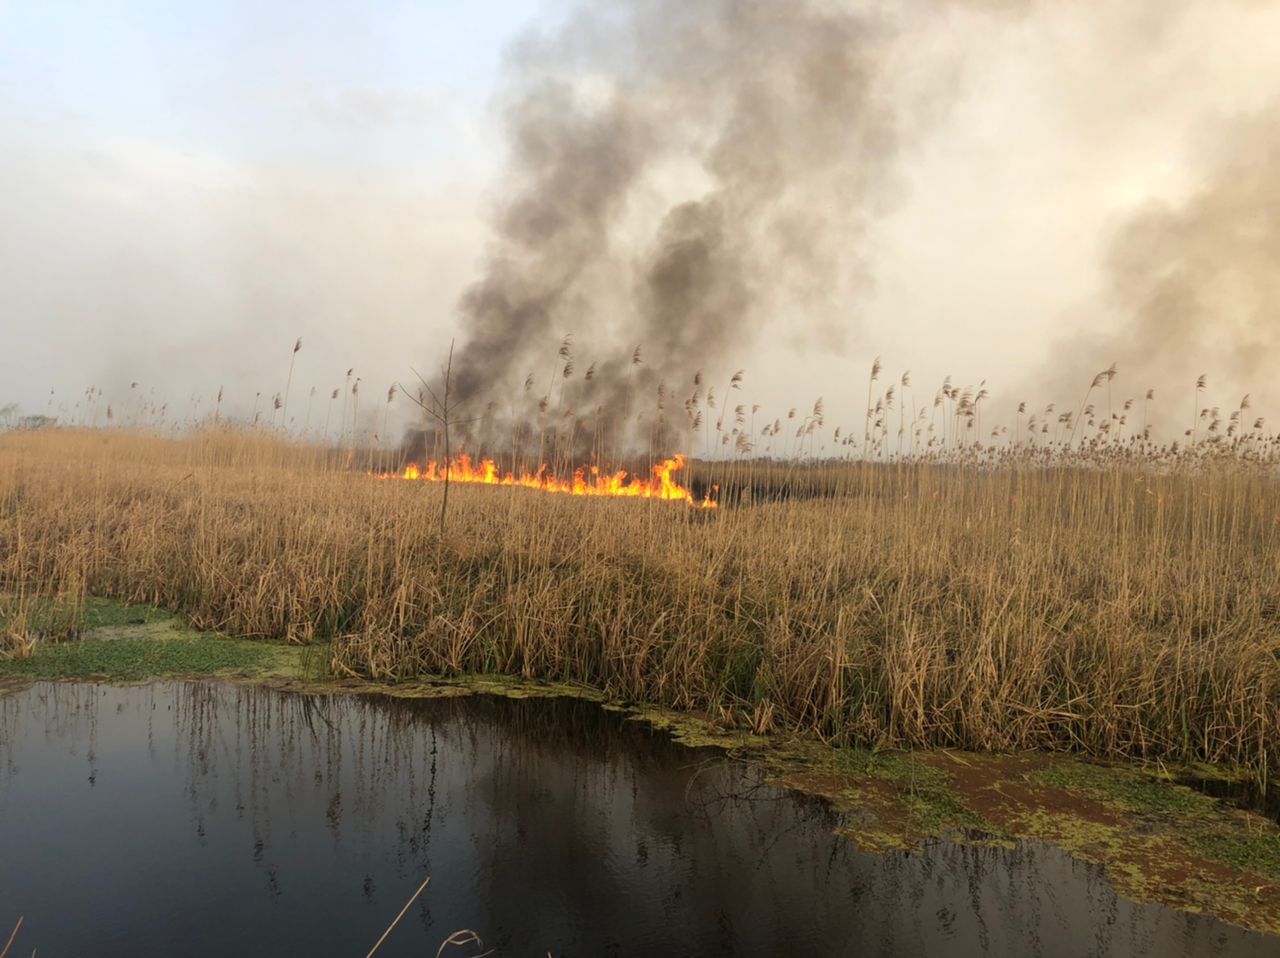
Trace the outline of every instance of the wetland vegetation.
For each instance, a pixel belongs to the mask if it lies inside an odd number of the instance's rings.
[[[1207,461],[1198,469],[933,461],[799,465],[695,463],[691,468],[745,493],[717,511],[658,501],[578,499],[519,488],[456,487],[444,536],[436,522],[442,490],[434,483],[380,482],[330,450],[224,429],[182,437],[62,431],[1,436],[0,535],[5,645],[0,678],[11,690],[44,680],[142,681],[208,675],[308,693],[384,691],[408,699],[497,694],[589,699],[665,730],[690,747],[715,746],[763,771],[771,782],[826,798],[843,817],[839,830],[869,852],[917,850],[938,836],[983,847],[1041,840],[1102,867],[1121,896],[1215,915],[1252,929],[1280,933],[1280,828],[1264,814],[1210,798],[1178,782],[1252,783],[1255,797],[1271,795],[1277,718],[1276,483],[1263,466]]]

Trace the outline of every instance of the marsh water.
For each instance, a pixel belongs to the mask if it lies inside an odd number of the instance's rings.
[[[308,696],[213,683],[162,683],[133,687],[38,684],[0,697],[0,940],[21,914],[20,952],[43,956],[250,955],[364,956],[427,875],[431,883],[377,952],[378,956],[432,956],[451,933],[470,928],[499,956],[748,955],[1275,956],[1277,941],[1207,919],[1118,899],[1101,871],[1041,844],[979,849],[940,842],[910,854],[869,855],[835,834],[842,820],[822,803],[769,786],[750,770],[709,752],[684,749],[642,725],[579,701]],[[470,946],[444,949],[446,955],[477,955]]]

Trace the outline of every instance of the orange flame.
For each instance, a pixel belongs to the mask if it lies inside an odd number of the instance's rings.
[[[698,500],[674,479],[674,474],[686,466],[686,457],[679,454],[653,466],[651,479],[646,480],[623,471],[605,475],[596,467],[580,467],[570,479],[562,479],[548,474],[548,468],[545,464],[533,473],[501,473],[493,459],[482,459],[477,466],[467,454],[462,454],[448,462],[448,480],[455,483],[526,487],[546,492],[582,496],[607,496],[682,501],[704,509],[717,509],[719,504],[708,496]],[[424,470],[414,463],[406,466],[403,472],[383,474],[377,478],[442,482],[445,478],[445,468],[432,460]]]

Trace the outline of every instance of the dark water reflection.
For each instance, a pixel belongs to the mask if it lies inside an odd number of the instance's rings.
[[[980,850],[939,843],[916,854],[866,855],[832,833],[840,821],[822,804],[767,787],[753,773],[707,754],[682,749],[645,728],[584,703],[479,698],[414,702],[382,698],[306,697],[224,685],[176,683],[129,688],[43,684],[0,699],[0,926],[25,914],[22,943],[45,956],[305,954],[363,956],[424,876],[433,882],[378,955],[431,955],[453,930],[471,928],[502,955],[748,955],[1275,956],[1280,943],[1202,918],[1118,900],[1100,871],[1042,845]]]

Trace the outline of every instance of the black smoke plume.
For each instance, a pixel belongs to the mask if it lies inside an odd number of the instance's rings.
[[[726,442],[738,415],[724,357],[748,348],[773,310],[829,307],[839,277],[856,271],[864,230],[885,204],[899,138],[894,109],[882,89],[884,60],[895,34],[890,22],[860,6],[805,0],[638,0],[576,13],[558,34],[528,39],[512,56],[513,92],[507,106],[509,168],[494,218],[494,240],[481,276],[461,302],[463,336],[454,360],[453,396],[470,417],[465,436],[471,447],[546,446],[548,432],[584,451],[665,446],[696,424]],[[725,381],[694,383],[704,367]]]

